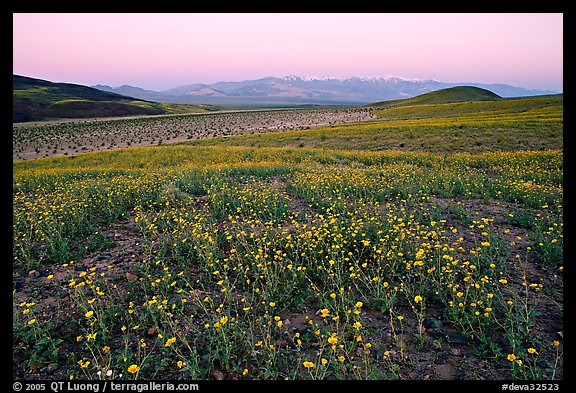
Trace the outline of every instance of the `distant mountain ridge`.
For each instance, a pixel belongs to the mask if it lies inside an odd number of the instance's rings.
[[[294,105],[311,104],[324,105],[345,104],[356,105],[388,100],[407,98],[442,89],[463,85],[476,87],[488,90],[502,97],[517,97],[558,94],[554,91],[540,90],[531,90],[504,84],[486,84],[469,82],[455,83],[442,82],[432,79],[411,79],[393,76],[337,78],[333,77],[303,77],[290,75],[283,77],[267,77],[253,80],[237,81],[224,81],[211,84],[195,83],[158,92],[125,85],[115,88],[109,86],[97,85],[92,87],[106,91],[126,95],[137,98],[162,102],[219,104],[224,105]]]
[[[207,105],[186,105],[154,102],[149,99],[134,97],[147,94],[146,90],[129,86],[122,86],[114,91],[110,91],[69,83],[57,83],[13,74],[13,122],[21,122],[68,118],[111,117],[124,116],[156,115],[176,113],[191,113],[203,112],[217,109]],[[124,90],[124,94],[116,92]]]

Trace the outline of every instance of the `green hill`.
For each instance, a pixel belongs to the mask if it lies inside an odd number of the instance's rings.
[[[452,152],[457,151],[500,151],[554,149],[561,149],[563,142],[563,94],[556,95],[513,98],[495,98],[488,92],[483,95],[475,94],[477,98],[485,96],[487,100],[435,103],[433,101],[462,99],[462,89],[449,89],[405,100],[396,100],[397,106],[374,106],[371,111],[379,118],[368,121],[316,127],[304,130],[251,134],[183,142],[187,144],[200,145],[305,148]],[[467,92],[483,89],[470,88]]]
[[[503,98],[488,90],[471,86],[457,86],[427,93],[410,98],[384,101],[365,105],[366,107],[385,108],[404,106],[430,104],[440,104],[460,102],[479,101],[493,101],[502,100]]]
[[[182,113],[203,112],[214,108],[203,105],[164,104],[137,99],[76,84],[62,83],[55,83],[44,80],[15,75],[13,75],[13,122],[20,122],[46,120],[62,118],[80,118],[170,114],[175,113]]]

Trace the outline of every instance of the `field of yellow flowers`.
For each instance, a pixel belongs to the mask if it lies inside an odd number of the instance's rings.
[[[384,152],[337,150],[172,145],[128,149],[14,163],[13,194],[13,372],[15,378],[92,379],[563,379],[563,155],[562,150],[470,153]]]

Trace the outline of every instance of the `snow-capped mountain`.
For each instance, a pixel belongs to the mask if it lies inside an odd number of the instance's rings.
[[[410,79],[397,76],[371,76],[340,78],[331,76],[307,77],[290,75],[282,77],[267,77],[254,80],[219,82],[211,84],[194,83],[159,92],[124,86],[115,89],[108,86],[97,85],[93,87],[103,90],[117,92],[139,98],[162,102],[199,103],[229,105],[293,105],[314,104],[323,105],[346,104],[355,105],[387,100],[411,97],[432,91],[460,85],[474,86],[489,90],[503,97],[514,97],[553,94],[558,93],[553,91],[531,90],[503,84],[483,84],[470,82],[458,83],[448,83],[430,79]]]

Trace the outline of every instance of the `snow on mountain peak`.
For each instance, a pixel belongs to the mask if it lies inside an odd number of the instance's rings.
[[[343,79],[333,76],[306,76],[308,77],[303,77],[302,80],[307,81],[318,81],[337,80],[341,80]]]
[[[397,76],[392,75],[380,76],[363,76],[359,77],[355,76],[347,78],[343,78],[334,76],[306,76],[302,77],[294,75],[288,75],[290,76],[285,76],[279,79],[289,82],[302,81],[308,82],[313,81],[351,81],[374,82],[374,83],[381,82],[397,83],[402,82],[438,82],[433,79],[424,79],[408,78]]]
[[[301,80],[303,79],[298,76],[294,75],[290,75],[282,78],[280,79],[287,81],[296,81]]]
[[[294,75],[290,75],[282,78],[281,79],[285,81],[307,81],[305,82],[314,81],[318,81],[337,80],[341,80],[343,79],[337,77],[331,76],[306,76],[302,77]]]
[[[357,78],[363,81],[386,82],[420,82],[435,81],[432,79],[425,79],[411,78],[407,78],[399,76],[391,75],[384,76],[371,76],[359,77]]]

